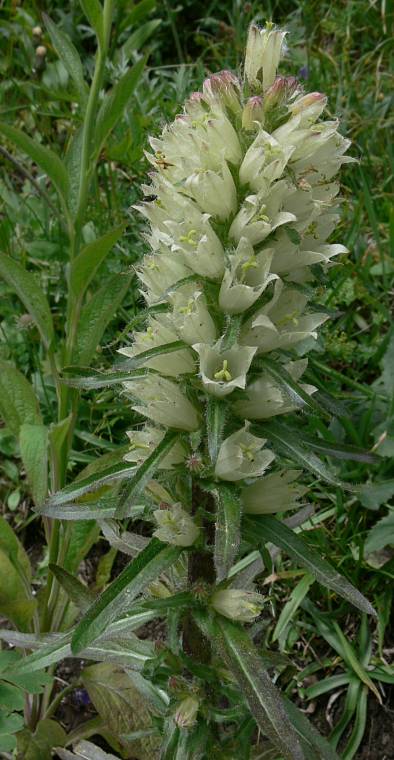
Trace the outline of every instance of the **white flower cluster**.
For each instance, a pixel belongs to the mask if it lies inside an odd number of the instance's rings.
[[[326,241],[339,221],[335,201],[340,186],[333,180],[342,163],[354,160],[344,155],[350,143],[337,132],[338,122],[320,120],[327,99],[317,91],[306,95],[296,79],[276,76],[285,33],[272,27],[261,29],[252,25],[248,39],[243,82],[227,70],[207,78],[201,92],[193,93],[174,122],[165,127],[160,138],[151,138],[151,183],[143,188],[146,200],[137,207],[151,225],[147,237],[151,251],[143,260],[138,272],[145,300],[152,311],[146,330],[135,334],[132,346],[121,351],[132,358],[150,349],[159,349],[144,361],[151,372],[124,385],[134,407],[151,421],[146,430],[132,436],[134,451],[127,458],[139,462],[162,438],[167,427],[190,432],[204,429],[206,400],[213,396],[229,406],[230,435],[222,443],[216,462],[212,463],[215,477],[227,481],[240,481],[244,509],[249,512],[281,512],[294,507],[305,490],[295,483],[298,472],[279,470],[263,475],[275,455],[264,447],[265,441],[249,433],[249,421],[263,420],[294,410],[292,401],[268,371],[262,369],[257,360],[270,352],[296,382],[302,377],[308,361],[283,355],[305,339],[317,339],[317,329],[328,317],[310,304],[314,264],[325,266],[346,248]],[[188,456],[179,444],[163,463],[171,468]],[[180,347],[167,352],[165,346],[181,341]],[[304,392],[312,394],[315,388],[303,383]]]

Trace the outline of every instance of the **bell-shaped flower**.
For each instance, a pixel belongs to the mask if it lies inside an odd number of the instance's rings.
[[[215,591],[210,600],[211,607],[217,612],[227,618],[240,622],[253,622],[260,613],[265,603],[262,595],[252,591],[228,588]]]
[[[190,221],[187,218],[181,222],[174,222],[168,221],[166,227],[172,239],[172,251],[181,253],[186,265],[195,273],[210,279],[218,279],[222,277],[224,269],[224,252],[222,244],[213,229],[209,221],[209,214],[200,214],[199,219]]]
[[[214,321],[211,316],[207,307],[206,300],[201,290],[197,288],[195,283],[190,283],[181,287],[169,294],[169,299],[173,307],[173,311],[170,317],[172,323],[180,338],[190,345],[200,342],[205,343],[214,343],[217,336],[217,329]]]
[[[245,388],[247,376],[253,357],[257,349],[252,347],[234,345],[231,349],[222,350],[222,342],[220,339],[217,343],[211,346],[203,343],[194,344],[193,349],[199,354],[200,360],[200,373],[203,385],[207,392],[218,397],[223,397],[231,393],[237,388]]]
[[[266,249],[256,256],[253,246],[247,238],[241,238],[234,254],[229,257],[228,264],[224,274],[219,294],[219,304],[222,310],[230,315],[240,313],[248,309],[264,291],[270,282],[276,279],[276,275],[270,273],[270,268],[272,257],[272,250]]]
[[[245,423],[244,427],[234,433],[224,440],[220,447],[215,467],[215,475],[222,480],[230,481],[234,481],[261,476],[266,469],[271,463],[275,457],[272,451],[263,448],[267,440],[252,435],[249,431],[249,423]]]
[[[202,170],[192,174],[185,182],[185,187],[197,203],[201,211],[205,212],[222,221],[227,220],[231,215],[235,213],[237,206],[237,194],[233,178],[226,162],[223,162],[220,171]]]
[[[300,507],[298,500],[301,499],[308,490],[308,488],[300,485],[295,482],[302,472],[295,470],[282,470],[270,474],[260,479],[251,485],[244,488],[242,491],[241,497],[245,513],[250,514],[270,514],[283,512]]]
[[[255,139],[246,152],[240,167],[239,176],[241,184],[245,185],[249,185],[254,192],[261,192],[268,193],[271,183],[280,178],[294,150],[292,145],[283,146],[268,133],[261,129],[258,133]]]
[[[137,403],[133,406],[134,410],[156,423],[165,427],[189,431],[196,431],[200,425],[200,418],[196,409],[176,383],[160,376],[152,374],[136,378],[123,384],[126,391]]]
[[[327,314],[318,312],[302,315],[308,300],[307,296],[296,289],[284,286],[282,281],[278,280],[275,287],[273,299],[254,315],[245,325],[240,336],[240,344],[253,345],[258,347],[258,353],[265,353],[273,350],[290,348],[295,344],[309,337],[317,338],[316,328],[329,318]]]
[[[200,530],[189,513],[185,511],[179,502],[167,508],[157,510],[153,513],[158,526],[153,535],[163,542],[178,546],[185,547],[191,546],[198,537]]]
[[[187,266],[181,253],[157,253],[145,256],[141,265],[138,270],[138,277],[145,286],[144,296],[149,304],[165,300],[166,291],[180,280],[192,274],[192,272]]]
[[[272,185],[268,193],[263,192],[256,195],[251,195],[246,198],[239,211],[232,222],[229,233],[230,237],[237,242],[243,237],[247,238],[253,246],[258,244],[280,226],[287,223],[296,221],[296,216],[292,213],[280,210],[291,187],[287,181],[279,180]]]
[[[239,400],[234,403],[234,409],[237,414],[247,419],[267,419],[273,416],[290,412],[296,408],[285,392],[277,382],[273,379],[269,373],[264,372],[246,388],[245,395],[245,399]],[[293,380],[298,381],[305,370],[307,365],[307,359],[302,359],[285,364],[284,368],[291,376]],[[301,384],[301,388],[310,395],[316,391],[316,387],[306,384]]]
[[[146,351],[179,340],[179,336],[174,328],[175,326],[170,327],[165,324],[163,320],[151,318],[146,331],[133,333],[134,341],[131,346],[120,349],[119,353],[129,357],[133,358]],[[182,349],[178,351],[162,354],[153,358],[144,360],[144,366],[154,369],[165,375],[176,377],[181,374],[193,373],[195,370],[195,361],[191,352],[187,349]]]
[[[130,449],[124,457],[124,461],[133,462],[139,467],[160,443],[164,436],[166,430],[147,425],[143,429],[139,430],[126,431],[130,442]],[[184,445],[180,441],[176,441],[170,451],[161,461],[159,465],[159,469],[170,469],[174,466],[182,463],[187,455]]]
[[[285,231],[279,231],[276,241],[272,243],[272,259],[270,267],[271,272],[281,275],[287,274],[303,267],[309,267],[315,264],[327,265],[332,258],[341,254],[349,252],[347,248],[340,244],[320,244],[309,237],[301,240],[298,244],[292,242]]]
[[[257,87],[262,79],[263,90],[265,90],[273,84],[281,55],[282,48],[286,32],[273,28],[273,24],[267,24],[266,28],[260,28],[252,24],[249,30],[247,41],[245,59],[245,71],[246,79],[252,87]]]

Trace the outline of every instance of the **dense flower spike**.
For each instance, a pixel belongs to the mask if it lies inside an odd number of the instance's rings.
[[[151,226],[146,237],[151,248],[138,269],[145,299],[154,310],[144,331],[135,333],[132,345],[121,350],[129,357],[137,357],[150,350],[143,365],[149,370],[124,385],[137,410],[151,422],[144,429],[130,435],[133,447],[126,459],[141,464],[162,441],[167,428],[185,432],[159,464],[160,473],[175,471],[196,460],[196,476],[231,483],[246,513],[277,513],[296,508],[306,489],[295,483],[299,471],[287,470],[258,434],[258,423],[250,430],[251,421],[264,420],[296,410],[297,400],[280,381],[281,373],[298,386],[303,396],[314,394],[316,388],[301,381],[308,362],[303,356],[328,316],[314,306],[313,282],[318,268],[329,266],[332,258],[347,251],[342,245],[326,242],[339,219],[335,203],[339,188],[334,178],[342,163],[354,160],[344,155],[350,143],[338,133],[338,122],[320,120],[326,104],[325,96],[317,92],[306,94],[297,79],[276,74],[286,34],[269,24],[264,30],[252,25],[247,42],[244,82],[226,70],[207,78],[201,92],[193,93],[175,121],[150,141],[151,183],[143,188],[146,198],[138,207]],[[186,547],[196,539],[199,530],[189,517],[191,504],[179,504],[176,495],[170,511],[154,512],[160,526],[154,535]],[[214,404],[225,410],[222,437],[213,454],[207,447],[207,409]],[[217,609],[224,610],[227,599],[220,590],[214,598]],[[264,364],[266,357],[276,365],[276,375]]]

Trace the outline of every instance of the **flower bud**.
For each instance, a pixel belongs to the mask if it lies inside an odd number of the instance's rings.
[[[200,419],[197,411],[176,383],[158,375],[149,375],[136,378],[132,381],[128,381],[123,384],[125,389],[138,404],[132,407],[137,412],[144,415],[158,424],[166,427],[189,431],[197,430],[200,425]]]
[[[270,474],[257,481],[253,484],[243,489],[241,496],[244,510],[248,514],[270,514],[287,511],[299,507],[298,500],[308,491],[307,487],[295,484],[294,481],[300,476],[300,471],[294,470],[282,470],[277,472]]]
[[[32,33],[33,37],[40,38],[42,37],[43,33],[43,31],[41,27],[37,25],[32,28]]]
[[[202,211],[208,213],[222,221],[226,220],[229,216],[235,212],[237,199],[236,190],[232,176],[226,163],[223,163],[220,172],[214,172],[210,170],[202,170],[191,175],[187,180],[185,184],[187,189],[196,201]]]
[[[200,343],[193,345],[193,349],[199,354],[200,360],[200,373],[203,384],[207,392],[218,397],[222,397],[228,395],[236,388],[245,388],[246,382],[246,376],[257,348],[241,347],[236,345],[232,348],[227,350],[221,350],[221,340],[212,346]]]
[[[176,724],[181,728],[189,728],[195,725],[199,706],[199,700],[194,696],[185,697],[178,706],[176,710],[174,719]]]
[[[141,430],[126,431],[130,442],[130,448],[128,452],[124,457],[124,461],[135,462],[137,466],[141,465],[152,452],[159,444],[165,435],[165,430],[147,425]],[[184,447],[181,442],[177,441],[166,456],[162,460],[159,465],[159,469],[170,469],[174,466],[183,462],[186,456],[186,452]]]
[[[280,108],[288,102],[295,94],[300,87],[298,81],[295,77],[280,77],[280,76],[275,79],[274,83],[270,86],[264,94],[264,113],[267,113],[275,108]]]
[[[259,615],[264,605],[264,599],[260,594],[250,591],[235,589],[223,589],[215,592],[211,598],[211,606],[219,613],[229,619],[241,622],[253,622],[255,618]]]
[[[248,419],[267,419],[273,416],[290,412],[296,408],[285,392],[273,379],[268,373],[264,372],[248,386],[245,392],[245,399],[236,401],[234,405],[234,411]],[[303,359],[287,363],[284,366],[285,370],[294,378],[297,382],[307,367],[307,360]],[[313,386],[305,384],[301,384],[301,388],[308,394],[314,393],[317,389]]]
[[[41,45],[36,48],[36,53],[37,57],[41,59],[45,58],[45,57],[47,53],[47,49],[45,46]]]
[[[157,510],[153,513],[159,527],[154,531],[153,535],[163,542],[178,546],[187,547],[193,544],[199,535],[200,530],[194,522],[191,516],[182,508],[181,504],[177,503],[166,509],[161,509]]]
[[[264,115],[263,98],[260,96],[254,96],[249,98],[244,107],[242,113],[242,126],[245,130],[250,131],[256,129],[256,126],[264,124]]]
[[[213,75],[205,80],[203,84],[203,96],[207,103],[213,107],[221,106],[228,109],[233,113],[238,114],[241,108],[240,101],[240,83],[237,77],[231,71],[225,70]]]
[[[267,24],[266,28],[262,29],[252,24],[249,30],[246,48],[245,63],[245,74],[249,84],[253,87],[258,87],[262,78],[263,89],[264,91],[273,84],[281,55],[282,47],[286,32],[274,29],[272,24]]]
[[[257,437],[248,432],[249,423],[245,423],[244,427],[231,435],[221,444],[218,455],[215,467],[215,475],[223,480],[232,481],[260,476],[276,457],[269,449],[263,450],[266,440]]]

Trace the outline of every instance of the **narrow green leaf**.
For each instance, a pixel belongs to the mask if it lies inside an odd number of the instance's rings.
[[[156,0],[140,0],[130,11],[124,18],[120,20],[119,29],[122,30],[127,29],[136,24],[141,22],[149,13],[155,9],[156,5]]]
[[[105,330],[124,298],[133,278],[133,274],[122,275],[117,273],[109,279],[92,297],[82,310],[80,317],[72,361],[78,364],[89,364],[93,358]]]
[[[278,445],[280,449],[292,459],[300,464],[303,468],[307,469],[317,476],[332,485],[341,487],[347,490],[356,490],[352,486],[339,480],[331,469],[311,451],[306,448],[300,441],[300,437],[293,432],[289,427],[280,422],[274,422],[264,423],[258,426],[258,430],[261,432],[274,443]]]
[[[302,742],[307,760],[340,760],[335,750],[331,745],[315,728],[308,720],[304,713],[292,702],[284,695],[283,700],[284,707],[288,716],[291,721],[294,728],[297,732]]]
[[[280,693],[276,689],[262,664],[258,654],[251,640],[243,628],[234,624],[222,617],[216,619],[219,632],[218,639],[220,653],[236,678],[238,684],[260,729],[274,744],[286,760],[306,760],[298,736],[286,714]]]
[[[153,19],[140,26],[128,37],[126,41],[118,51],[115,56],[116,63],[121,61],[130,59],[133,53],[140,50],[144,44],[160,25],[161,23],[161,19]]]
[[[72,521],[83,521],[100,520],[114,518],[116,507],[118,501],[118,497],[105,497],[94,500],[93,502],[89,501],[79,503],[75,502],[67,502],[63,504],[54,506],[45,504],[39,511],[40,515],[48,516],[53,519]],[[143,506],[138,509],[143,512]]]
[[[33,499],[35,505],[39,507],[44,501],[47,495],[48,489],[48,433],[47,428],[43,425],[34,425],[26,423],[21,426],[19,436],[19,441],[22,460],[25,468]]]
[[[78,199],[81,174],[81,167],[83,140],[83,126],[80,126],[74,133],[69,141],[67,151],[64,160],[68,175],[69,180],[68,187],[68,197],[67,195],[68,204],[72,217],[75,218],[78,210]]]
[[[180,436],[176,431],[168,430],[159,444],[152,452],[138,469],[134,473],[129,483],[127,483],[123,491],[116,513],[116,517],[122,519],[129,516],[129,509],[142,493],[147,484],[152,478],[157,469],[159,464],[172,448]]]
[[[143,591],[145,587],[168,567],[176,561],[182,551],[179,547],[167,546],[154,538],[149,544],[120,574],[101,595],[82,619],[74,633],[72,641],[72,649],[74,654],[78,654],[99,637],[113,619],[130,607],[133,600]]]
[[[259,541],[265,542],[271,542],[286,552],[298,563],[305,568],[321,583],[334,591],[362,611],[376,616],[376,612],[370,603],[347,579],[342,576],[298,535],[277,519],[267,515],[256,518],[246,517],[243,524],[245,529],[245,537],[254,544]]]
[[[89,90],[84,78],[82,63],[78,52],[70,39],[50,18],[47,14],[43,13],[43,19],[51,40],[52,44],[69,75],[74,81],[79,96],[80,104],[85,108]]]
[[[43,292],[37,283],[34,275],[9,256],[0,253],[0,275],[18,296],[33,319],[39,330],[45,346],[48,348],[53,340],[54,334],[53,322],[48,302]]]
[[[70,289],[76,298],[80,298],[86,290],[98,269],[103,262],[110,251],[119,239],[124,231],[124,225],[120,225],[84,247],[78,256],[72,261],[70,271]]]
[[[126,72],[112,89],[105,96],[97,116],[94,138],[94,143],[96,154],[100,153],[104,144],[120,118],[140,78],[145,66],[145,58],[143,58],[130,69]]]
[[[88,589],[78,578],[68,572],[61,567],[50,563],[49,568],[58,581],[60,585],[64,590],[69,598],[75,605],[80,610],[83,612],[87,611],[91,605],[95,600],[95,594]]]
[[[332,443],[328,442],[322,438],[317,438],[304,434],[303,431],[297,431],[297,434],[302,442],[314,451],[342,460],[360,461],[366,463],[375,464],[381,462],[381,457],[370,452],[351,445],[340,443]]]
[[[102,45],[103,35],[103,13],[101,3],[97,0],[80,0],[81,7],[91,26],[95,31],[99,41]]]
[[[219,449],[222,441],[227,409],[225,402],[212,396],[208,397],[206,417],[208,444],[208,449],[212,465],[216,464]]]
[[[287,626],[294,616],[298,608],[308,592],[315,579],[311,574],[307,573],[299,582],[292,591],[289,599],[284,606],[281,612],[273,633],[272,640],[276,641],[285,630]]]
[[[25,422],[34,425],[38,425],[42,424],[42,420],[37,399],[32,387],[26,378],[12,365],[0,360],[0,415],[9,429],[14,435],[18,435],[21,425]]]
[[[361,690],[357,704],[356,714],[351,735],[342,755],[342,760],[352,760],[360,746],[367,727],[367,715],[368,691],[366,687]]]
[[[44,511],[50,507],[58,507],[82,496],[92,491],[98,490],[101,486],[126,477],[135,472],[135,465],[125,462],[120,462],[106,468],[98,472],[93,473],[85,478],[75,481],[49,497],[40,511]]]
[[[216,572],[217,582],[220,582],[226,578],[236,558],[240,541],[241,503],[239,496],[236,490],[228,486],[220,485],[215,492],[215,496],[217,507],[216,514],[214,560]]]
[[[4,134],[6,138],[12,142],[45,172],[54,185],[64,202],[66,202],[68,191],[68,178],[67,171],[64,164],[55,152],[37,142],[20,130],[8,124],[0,123],[0,132]]]
[[[66,385],[80,389],[84,389],[89,390],[119,385],[124,382],[153,374],[157,374],[153,369],[146,368],[128,372],[120,370],[115,372],[104,372],[83,367],[68,366],[63,371],[62,382]]]
[[[317,414],[330,417],[325,409],[315,400],[313,395],[309,395],[301,386],[298,382],[294,380],[281,363],[279,364],[269,358],[265,357],[258,359],[258,364],[262,366],[280,385],[291,402],[298,407]]]

